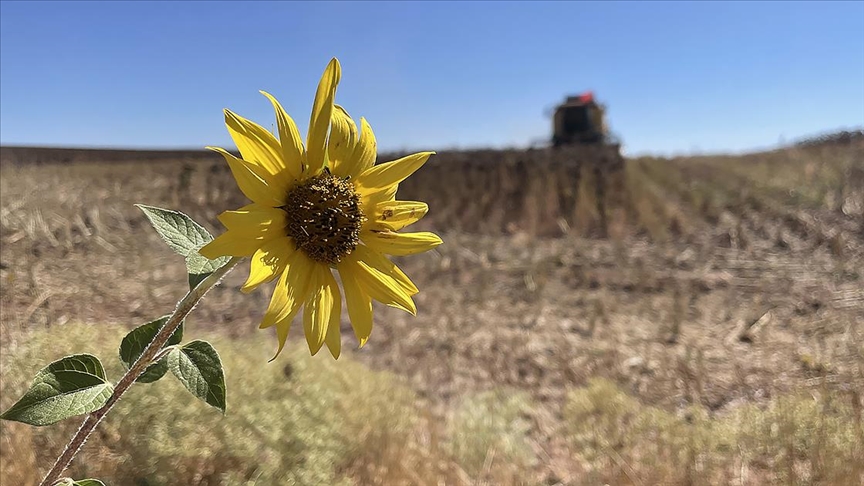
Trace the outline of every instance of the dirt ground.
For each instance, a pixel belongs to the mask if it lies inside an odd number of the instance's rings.
[[[422,291],[416,297],[418,317],[378,306],[375,329],[367,346],[359,351],[347,320],[343,324],[343,350],[354,359],[407,378],[434,414],[448,415],[467,392],[505,387],[527,391],[539,405],[532,414],[531,444],[542,459],[537,475],[550,484],[579,472],[562,441],[560,410],[568,391],[599,375],[615,381],[644,403],[675,411],[695,403],[718,415],[744,403],[766,403],[779,394],[828,386],[833,393],[859,400],[864,391],[864,142],[853,140],[742,156],[628,160],[625,170],[598,177],[575,152],[523,151],[440,153],[400,188],[399,198],[426,201],[431,212],[418,226],[441,234],[445,244],[427,254],[395,259]],[[99,325],[139,322],[167,312],[185,291],[184,266],[158,238],[134,202],[182,210],[218,234],[217,213],[245,204],[221,160],[210,158],[156,161],[114,160],[28,164],[6,155],[0,180],[0,267],[3,349],[11,353],[20,330],[83,321]],[[269,298],[269,290],[246,295],[237,291],[248,270],[237,270],[194,315],[191,326],[213,326],[235,336],[259,332],[257,324]],[[293,333],[289,346],[303,346],[299,332]],[[598,206],[597,186],[606,188]]]

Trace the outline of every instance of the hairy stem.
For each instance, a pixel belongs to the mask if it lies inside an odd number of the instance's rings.
[[[62,473],[69,465],[95,428],[129,388],[151,363],[176,329],[208,291],[217,285],[225,275],[233,269],[242,258],[234,257],[223,266],[210,275],[191,290],[178,303],[174,312],[152,341],[137,360],[117,383],[111,396],[103,407],[87,416],[79,429],[70,441],[39,486],[53,486],[59,480]]]

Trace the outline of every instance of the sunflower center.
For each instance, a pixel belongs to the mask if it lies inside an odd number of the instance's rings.
[[[366,219],[360,206],[360,199],[352,183],[325,172],[321,175],[307,179],[290,190],[286,204],[281,208],[287,212],[287,234],[295,240],[298,247],[304,251],[311,259],[321,263],[336,264],[355,249],[359,241],[360,230]]]

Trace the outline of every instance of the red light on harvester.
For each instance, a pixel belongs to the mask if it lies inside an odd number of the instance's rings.
[[[589,91],[580,95],[579,100],[584,103],[588,103],[593,101],[593,92]]]

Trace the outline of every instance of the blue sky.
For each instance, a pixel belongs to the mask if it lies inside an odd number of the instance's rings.
[[[550,137],[550,110],[567,95],[590,89],[609,106],[609,125],[623,140],[627,153],[684,153],[692,151],[742,151],[829,130],[864,126],[864,2],[552,2],[261,2],[0,2],[0,144],[166,148],[200,148],[207,145],[232,146],[220,111],[225,107],[271,128],[275,120],[269,102],[257,91],[262,88],[277,96],[305,134],[316,83],[331,56],[340,58],[344,73],[336,98],[355,119],[365,115],[375,130],[381,150],[442,150],[453,148],[521,146]]]

